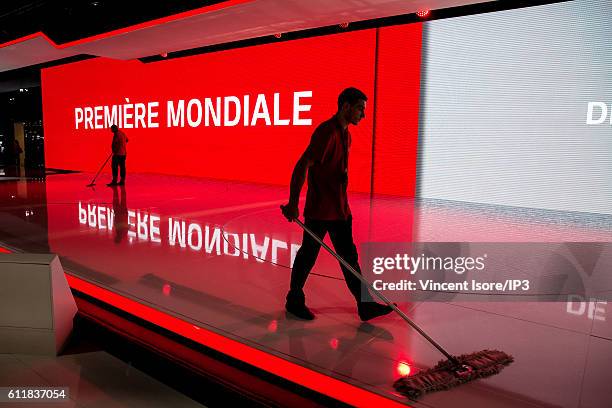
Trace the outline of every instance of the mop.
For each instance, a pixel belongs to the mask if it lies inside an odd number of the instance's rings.
[[[393,303],[377,290],[358,272],[354,268],[327,245],[297,218],[292,219],[317,242],[343,265],[386,304],[394,310],[399,316],[445,356],[446,360],[441,361],[431,369],[421,371],[414,375],[401,377],[394,384],[395,389],[411,399],[416,399],[429,392],[448,389],[477,379],[494,375],[498,373],[506,366],[513,362],[513,357],[501,351],[495,350],[484,350],[458,356],[453,356],[434,340]]]
[[[104,162],[98,171],[95,176],[92,180],[90,184],[86,185],[86,187],[91,187],[95,186],[95,181],[100,173],[106,165],[111,157],[112,155],[112,153],[111,153]]]

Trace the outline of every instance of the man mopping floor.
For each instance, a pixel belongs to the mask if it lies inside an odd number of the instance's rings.
[[[328,232],[338,255],[345,259],[352,267],[360,273],[357,250],[353,240],[352,227],[352,219],[347,196],[348,174],[348,161],[351,138],[348,125],[357,125],[365,116],[367,96],[361,91],[355,88],[347,88],[341,92],[338,98],[338,110],[332,118],[320,124],[312,135],[309,145],[295,166],[291,178],[289,203],[281,207],[283,215],[291,222],[299,217],[298,203],[301,190],[308,173],[308,187],[304,211],[305,225],[322,240]],[[292,268],[290,289],[286,299],[286,310],[298,318],[312,320],[315,316],[306,305],[303,289],[308,276],[316,261],[321,245],[305,231],[301,247],[298,251]],[[346,284],[356,301],[359,317],[364,321],[390,313],[393,309],[386,305],[375,303],[367,287],[344,266],[340,264]]]
[[[446,357],[434,367],[423,370],[414,375],[400,377],[394,384],[395,389],[412,399],[416,399],[429,392],[447,389],[498,373],[513,361],[513,356],[497,350],[485,350],[458,356],[451,355],[393,303],[377,290],[370,288],[386,305],[373,302],[369,284],[363,277],[359,268],[357,251],[352,237],[352,220],[347,197],[348,171],[348,156],[351,140],[348,130],[349,124],[357,125],[365,116],[367,96],[356,88],[347,88],[339,95],[337,114],[317,127],[306,150],[294,168],[291,180],[289,204],[280,206],[282,213],[290,221],[295,221],[304,231],[302,245],[297,254],[292,269],[290,289],[287,295],[286,311],[299,318],[311,321],[315,317],[305,304],[304,284],[322,246],[339,260],[348,288],[356,299],[359,317],[364,321],[395,311],[399,316]],[[308,173],[308,188],[304,212],[305,224],[299,221],[298,203],[300,192],[306,178]],[[336,253],[322,241],[328,232]]]

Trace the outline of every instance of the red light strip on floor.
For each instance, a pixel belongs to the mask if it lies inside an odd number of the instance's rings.
[[[354,406],[363,407],[403,407],[407,406],[400,403],[328,376],[278,357],[192,324],[130,299],[71,275],[65,274],[70,287],[156,325],[256,367],[335,399]]]
[[[38,32],[31,34],[0,44],[0,48],[2,48],[39,37],[43,38],[54,47],[57,49],[62,49],[115,36],[142,29],[197,15],[219,10],[254,1],[255,0],[230,0],[223,2],[191,10],[141,23],[100,34],[69,42],[62,44],[57,44],[42,32]]]

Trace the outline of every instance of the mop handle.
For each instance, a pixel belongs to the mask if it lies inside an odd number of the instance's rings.
[[[356,277],[371,290],[385,303],[390,307],[406,322],[418,332],[444,355],[447,359],[456,364],[460,363],[440,345],[428,335],[402,311],[397,306],[391,302],[381,293],[376,289],[358,272],[347,262],[326,244],[297,218],[292,221],[294,221],[316,241],[322,246],[343,265]]]
[[[90,184],[91,186],[96,179],[111,157],[112,156],[112,152],[107,158],[98,171],[92,180]]]

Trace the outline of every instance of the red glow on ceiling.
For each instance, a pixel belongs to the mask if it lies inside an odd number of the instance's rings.
[[[337,350],[339,345],[339,340],[336,338],[332,338],[329,343],[331,348],[335,350]]]
[[[171,285],[168,284],[164,284],[162,288],[162,293],[163,291],[164,296],[169,296],[171,293],[172,288]]]

